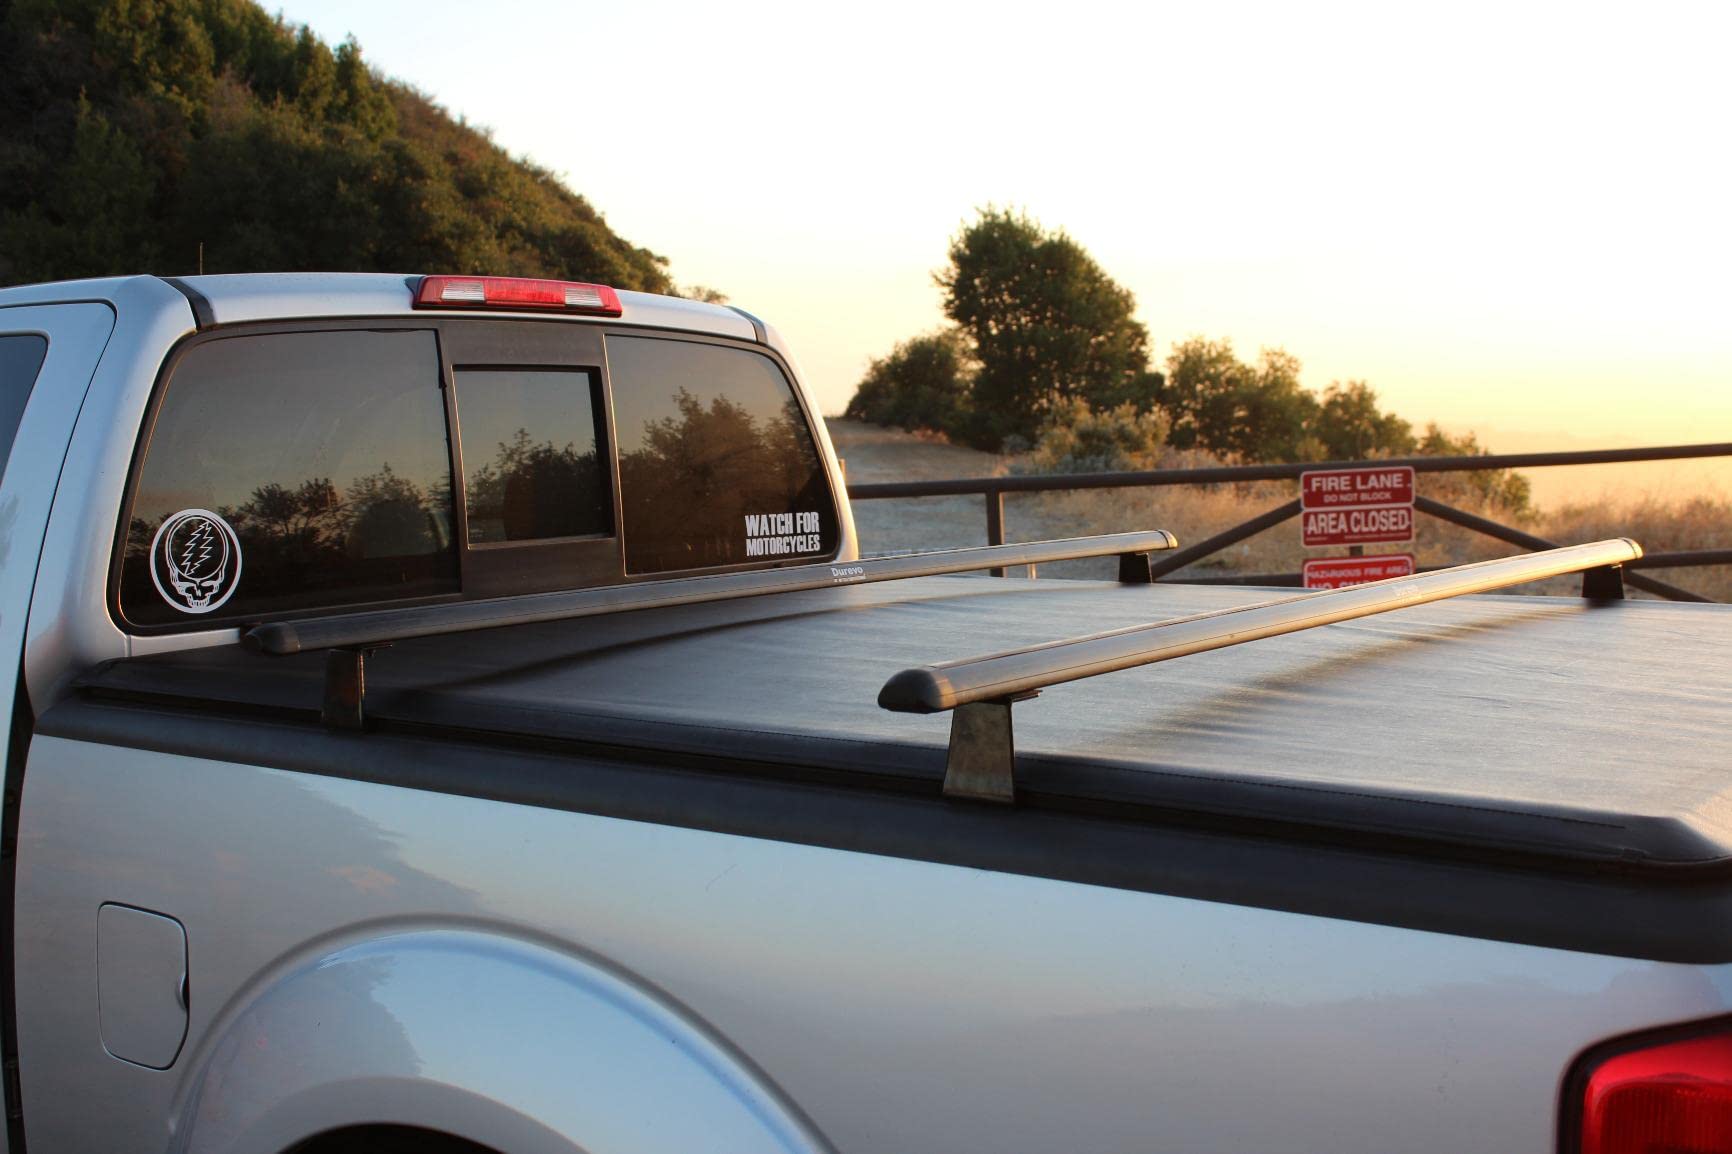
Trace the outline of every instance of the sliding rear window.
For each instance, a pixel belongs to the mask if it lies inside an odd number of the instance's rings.
[[[454,374],[463,443],[468,542],[472,545],[608,535],[612,530],[612,500],[599,450],[595,377],[586,370],[554,368],[458,368]]]
[[[840,543],[835,501],[803,412],[787,379],[771,358],[747,350],[669,339],[610,336],[606,342],[618,443],[625,563],[628,574],[647,574],[774,561],[814,560],[834,555]]]
[[[327,331],[238,336],[193,344],[172,370],[151,429],[126,527],[119,586],[120,610],[129,623],[145,626],[200,624],[326,606],[393,601],[456,593],[459,585],[446,421],[435,335],[428,331]]]

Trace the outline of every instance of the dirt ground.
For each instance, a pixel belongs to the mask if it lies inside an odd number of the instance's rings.
[[[1006,470],[1002,459],[994,454],[920,438],[905,432],[832,417],[826,423],[838,456],[843,459],[849,483],[933,480],[999,475]],[[863,556],[987,544],[984,498],[976,496],[856,501],[853,508]],[[1084,535],[1102,531],[1050,511],[1042,500],[1011,496],[1006,499],[1006,539],[1013,541]],[[1114,575],[1116,562],[1107,558],[1041,567],[1041,576],[1106,578]]]
[[[932,480],[994,475],[1001,467],[994,454],[920,439],[905,432],[832,417],[826,424],[850,483]],[[973,496],[864,501],[854,502],[854,514],[863,554],[869,555],[959,547],[987,543],[983,499]]]

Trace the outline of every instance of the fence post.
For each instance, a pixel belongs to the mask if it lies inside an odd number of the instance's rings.
[[[983,493],[986,506],[987,526],[988,545],[1001,545],[1005,543],[1004,532],[1004,495],[1002,490],[994,488]],[[1006,570],[1002,567],[995,567],[990,570],[991,577],[1006,577]]]

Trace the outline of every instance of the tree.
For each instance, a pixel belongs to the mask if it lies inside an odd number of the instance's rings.
[[[1532,511],[1531,482],[1524,476],[1507,468],[1457,473],[1427,474],[1426,482],[1433,496],[1452,501],[1467,499],[1510,514],[1525,515]],[[1424,435],[1418,442],[1417,453],[1427,456],[1481,456],[1490,454],[1490,450],[1480,445],[1475,434],[1449,435],[1434,422],[1428,424]]]
[[[592,206],[546,171],[507,155],[484,134],[454,119],[413,89],[375,73],[352,40],[332,49],[308,30],[286,24],[250,0],[101,0],[0,2],[0,283],[146,272],[174,274],[209,272],[277,270],[492,272],[569,278],[661,292],[671,287],[663,258],[618,238]]]
[[[977,418],[974,441],[996,449],[1008,435],[1034,439],[1046,415],[1067,398],[1079,397],[1099,408],[1126,402],[1152,404],[1155,382],[1147,371],[1148,332],[1134,317],[1133,295],[1113,281],[1080,245],[1063,232],[1048,232],[1025,214],[987,208],[951,241],[948,266],[934,277],[944,292],[943,309],[971,343],[977,366],[970,395]]]
[[[1195,336],[1176,345],[1168,359],[1168,372],[1155,397],[1171,423],[1169,441],[1176,449],[1201,449],[1250,461],[1290,461],[1300,459],[1317,401],[1299,382],[1300,361],[1281,349],[1263,349],[1255,366],[1238,360],[1229,340],[1213,341]]]
[[[1417,444],[1408,421],[1378,408],[1376,392],[1365,382],[1355,380],[1342,384],[1336,381],[1328,386],[1311,426],[1312,435],[1320,445],[1324,460],[1346,460],[1412,454]]]
[[[1300,451],[1317,408],[1315,396],[1303,387],[1299,378],[1301,364],[1297,357],[1278,349],[1263,349],[1237,399],[1236,422],[1224,437],[1224,451],[1249,461],[1291,461],[1300,459]]]
[[[967,347],[957,331],[945,329],[898,343],[887,357],[873,359],[844,414],[849,418],[886,426],[940,432],[958,439],[967,439],[969,372]]]

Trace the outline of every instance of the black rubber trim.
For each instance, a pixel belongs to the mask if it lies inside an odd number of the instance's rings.
[[[887,856],[1530,945],[1685,964],[1732,962],[1732,881],[1668,884],[1620,873],[1560,873],[1485,862],[1446,860],[1028,807],[994,807],[943,800],[934,780],[888,780],[869,788],[832,774],[697,755],[459,736],[432,737],[399,725],[359,736],[323,730],[312,712],[174,707],[82,697],[58,704],[39,721],[40,735],[394,785],[401,787]]]
[[[214,311],[207,297],[178,277],[164,277],[163,280],[183,294],[188,300],[194,314],[196,327],[200,331],[213,327],[216,323]]]
[[[1561,1085],[1559,1107],[1558,1154],[1581,1154],[1582,1112],[1588,1082],[1595,1070],[1608,1059],[1633,1051],[1720,1034],[1732,1034],[1732,1015],[1660,1027],[1599,1042],[1578,1055]]]
[[[727,305],[726,307],[749,321],[754,329],[757,344],[768,346],[768,337],[766,325],[758,317],[735,305]]]
[[[4,781],[4,811],[0,818],[0,884],[5,898],[0,910],[0,1072],[3,1076],[3,1097],[5,1129],[10,1154],[25,1154],[26,1142],[22,1119],[23,1104],[18,1062],[15,941],[17,853],[23,779],[34,726],[33,711],[29,703],[26,681],[20,664],[17,676]]]

